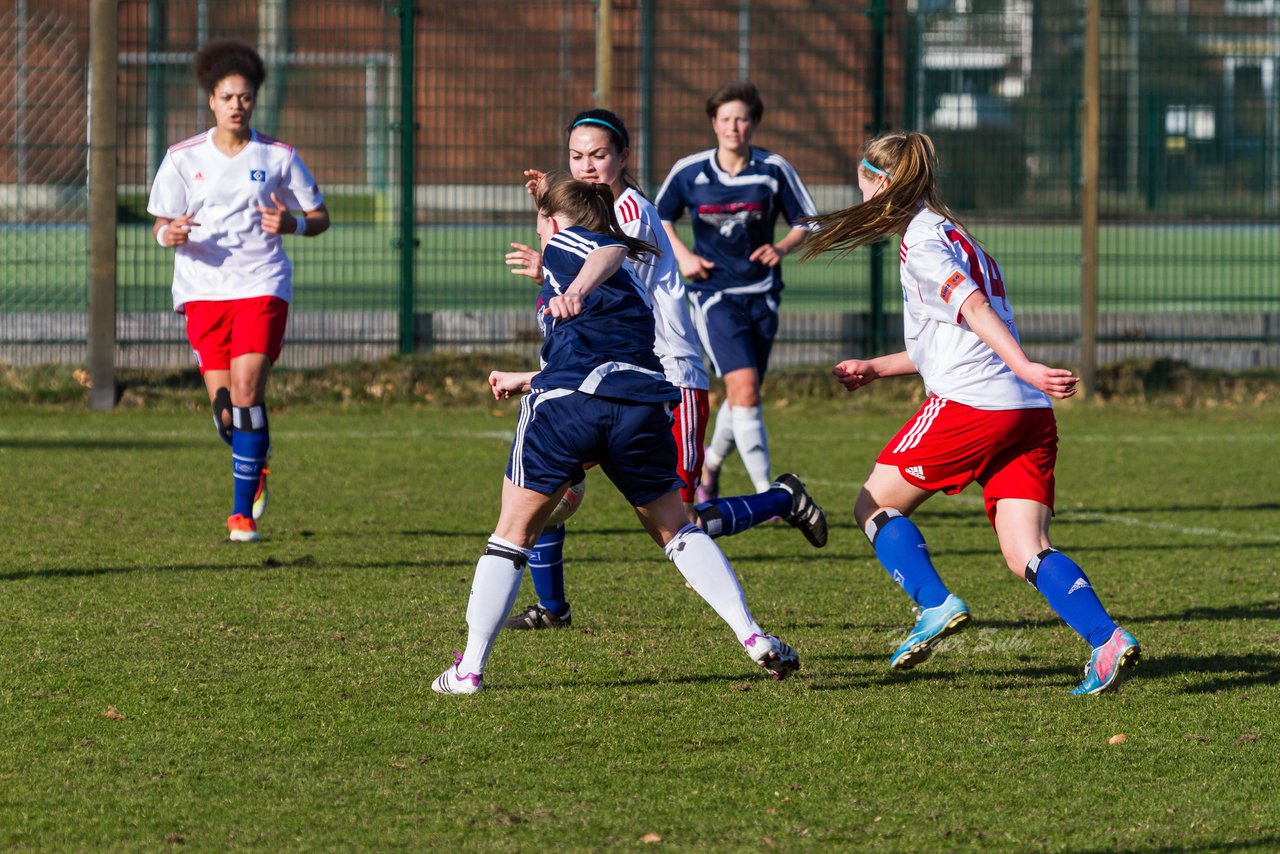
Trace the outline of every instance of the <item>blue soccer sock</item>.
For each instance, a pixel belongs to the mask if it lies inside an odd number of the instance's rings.
[[[791,512],[792,494],[781,487],[773,487],[764,492],[740,496],[713,499],[693,508],[699,519],[699,525],[710,537],[733,536],[776,517],[785,517]]]
[[[1092,649],[1106,644],[1118,625],[1110,618],[1081,568],[1067,556],[1054,549],[1046,549],[1030,561],[1026,569],[1026,580],[1043,595],[1051,607],[1067,624],[1087,641]]]
[[[530,575],[539,599],[539,605],[557,616],[562,616],[568,606],[565,596],[564,583],[563,547],[566,535],[565,526],[561,524],[553,527],[546,528],[535,544],[528,560]]]
[[[926,542],[915,524],[897,510],[883,510],[868,521],[866,533],[880,561],[891,576],[922,609],[932,608],[942,604],[950,594],[933,566]]]
[[[247,407],[233,407],[232,451],[234,484],[234,499],[232,515],[238,514],[251,518],[254,498],[270,444],[270,439],[265,406],[259,404]]]

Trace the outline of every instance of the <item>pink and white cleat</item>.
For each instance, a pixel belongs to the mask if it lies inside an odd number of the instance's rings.
[[[454,650],[455,664],[439,675],[432,683],[432,690],[442,694],[473,694],[479,692],[483,687],[481,674],[477,673],[463,675],[457,670],[463,656]]]

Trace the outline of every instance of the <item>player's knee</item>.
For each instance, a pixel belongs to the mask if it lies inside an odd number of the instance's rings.
[[[514,544],[493,534],[490,538],[483,555],[497,557],[511,562],[517,571],[522,570],[528,559],[527,553]]]
[[[905,516],[900,511],[890,508],[880,509],[864,522],[859,518],[859,523],[870,544],[874,547],[876,539],[879,533],[892,519]]]
[[[671,561],[675,562],[680,554],[688,547],[694,538],[708,536],[702,529],[692,524],[688,524],[678,530],[664,546],[664,552]]]
[[[854,516],[859,528],[865,531],[867,525],[870,520],[881,508],[876,500],[864,486],[860,491],[854,503]]]
[[[1025,562],[1020,564],[1017,560],[1007,555],[1006,558],[1011,570],[1017,575],[1024,578],[1027,582],[1038,589],[1038,577],[1040,565],[1048,556],[1056,552],[1055,548],[1050,547],[1044,549]]]

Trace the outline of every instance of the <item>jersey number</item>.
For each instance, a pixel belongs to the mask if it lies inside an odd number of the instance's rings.
[[[965,255],[969,263],[971,276],[976,284],[990,299],[999,298],[1007,304],[1007,298],[1001,272],[995,260],[978,250],[964,234],[957,229],[947,229],[947,236]],[[984,267],[988,268],[990,273],[989,278],[984,272]]]

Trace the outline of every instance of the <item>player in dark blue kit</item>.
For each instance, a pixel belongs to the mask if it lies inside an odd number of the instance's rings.
[[[550,297],[546,301],[547,334],[542,350],[543,370],[532,373],[493,372],[489,381],[497,398],[526,390],[503,487],[502,508],[495,531],[477,565],[467,610],[468,637],[465,651],[432,684],[433,690],[445,694],[474,693],[482,688],[482,673],[496,637],[514,603],[531,547],[569,483],[581,476],[583,463],[596,462],[635,508],[639,519],[693,588],[727,622],[750,657],[779,680],[800,667],[794,649],[763,631],[751,615],[734,571],[712,539],[687,519],[680,496],[670,410],[680,395],[666,379],[654,349],[654,315],[645,287],[622,262],[658,250],[625,234],[616,221],[609,185],[568,180],[553,173],[537,193],[538,227]]]
[[[714,537],[738,534],[768,520],[780,518],[799,529],[814,547],[823,547],[827,539],[827,517],[796,474],[782,474],[767,492],[720,498],[694,506],[693,501],[702,463],[704,425],[707,413],[707,379],[695,329],[687,306],[686,287],[656,210],[625,171],[630,154],[629,136],[622,118],[610,111],[595,108],[578,114],[567,128],[570,175],[579,181],[607,183],[615,197],[614,212],[624,233],[657,247],[661,252],[627,263],[646,288],[654,308],[657,335],[654,348],[665,369],[666,377],[682,395],[674,412],[673,433],[678,451],[677,475],[682,478],[681,496],[691,520]],[[564,562],[565,520],[581,500],[586,482],[572,485],[533,548],[528,566],[538,599],[511,616],[504,627],[521,631],[571,627],[572,611],[566,595]],[[541,252],[515,242],[506,260],[516,273],[528,276],[540,285],[538,308],[542,332],[548,331],[541,308],[556,295],[543,271]],[[542,172],[526,169],[526,188],[533,196],[544,184]]]
[[[725,380],[726,394],[705,456],[700,502],[717,496],[719,469],[735,444],[757,493],[770,488],[770,459],[760,403],[760,390],[778,325],[778,307],[782,288],[781,259],[801,245],[809,231],[804,219],[818,214],[809,194],[792,165],[779,155],[751,145],[750,140],[763,115],[763,104],[754,84],[740,81],[723,86],[707,100],[706,108],[718,146],[687,157],[675,163],[659,192],[655,203],[683,274],[688,279],[699,335],[715,370]],[[691,213],[694,243],[692,252],[682,243],[673,226],[686,209]],[[774,243],[775,226],[780,215],[792,226],[783,239]]]

